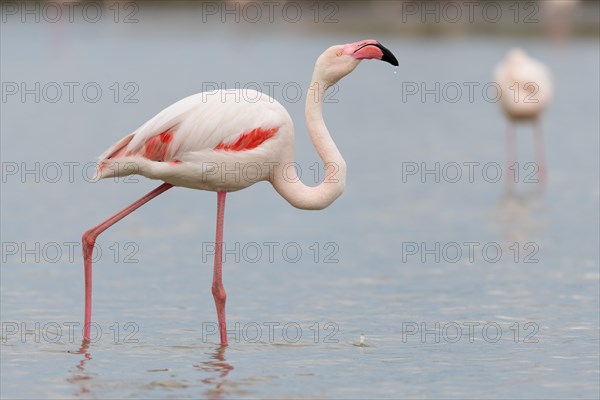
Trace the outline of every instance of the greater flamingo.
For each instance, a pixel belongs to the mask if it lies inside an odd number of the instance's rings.
[[[522,49],[512,49],[504,60],[496,66],[494,73],[495,82],[499,85],[501,92],[500,104],[508,120],[507,131],[507,184],[509,188],[515,180],[516,158],[516,139],[515,126],[517,122],[523,121],[532,123],[534,127],[534,136],[538,173],[541,183],[545,184],[547,172],[544,151],[543,135],[539,116],[551,100],[553,89],[551,76],[547,67],[541,62],[530,57]]]
[[[330,135],[323,120],[322,107],[326,90],[355,69],[362,59],[378,59],[398,66],[397,58],[376,40],[366,40],[348,44],[332,46],[320,55],[316,62],[311,83],[306,95],[306,120],[309,136],[327,170],[324,180],[316,187],[305,186],[298,178],[294,166],[294,131],[291,117],[281,104],[260,92],[231,90],[198,93],[183,99],[166,108],[135,131],[119,141],[100,156],[96,179],[137,174],[164,182],[158,187],[115,215],[84,233],[82,238],[85,276],[84,342],[90,339],[92,280],[92,250],[99,234],[147,202],[174,186],[217,192],[217,216],[214,267],[212,290],[217,312],[221,345],[227,345],[225,308],[226,294],[222,281],[222,253],[224,210],[226,193],[240,190],[260,181],[269,181],[278,193],[293,206],[302,209],[318,210],[327,207],[342,194],[345,186],[346,164]]]

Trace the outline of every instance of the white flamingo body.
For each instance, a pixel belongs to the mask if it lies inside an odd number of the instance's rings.
[[[218,90],[193,95],[183,99],[166,108],[135,131],[112,146],[99,158],[100,169],[96,179],[137,174],[153,179],[157,179],[178,186],[201,190],[233,192],[247,187],[259,181],[273,181],[275,171],[284,172],[278,167],[293,162],[294,129],[292,120],[285,108],[277,101],[263,93],[250,90]],[[273,136],[263,141],[257,147],[241,150],[218,149],[218,145],[230,145],[240,140],[241,136],[255,130],[272,132]],[[163,148],[164,156],[158,161],[144,156],[153,140],[164,131],[172,134],[171,141]]]
[[[500,101],[503,110],[510,119],[536,119],[548,105],[552,97],[553,91],[552,79],[548,68],[541,62],[530,57],[519,49],[513,49],[503,61],[496,66],[494,73],[495,82],[500,86],[502,95]]]
[[[286,110],[277,102],[264,94],[253,91],[217,91],[201,93],[188,97],[166,108],[135,131],[112,146],[100,158],[96,179],[137,174],[160,180],[164,183],[120,212],[84,233],[82,238],[85,278],[84,341],[89,341],[91,324],[92,252],[98,235],[146,203],[174,186],[213,191],[217,192],[217,222],[212,290],[218,317],[221,344],[227,345],[225,309],[226,295],[222,280],[222,251],[225,197],[227,192],[238,191],[259,181],[268,180],[280,195],[295,207],[303,209],[324,209],[342,194],[345,184],[346,165],[323,120],[322,109],[326,90],[356,68],[362,59],[379,59],[397,66],[398,62],[392,53],[374,39],[330,47],[317,60],[306,99],[306,119],[309,136],[326,168],[325,179],[316,187],[308,187],[299,180],[294,165],[294,131],[292,121]],[[251,167],[252,172],[240,174],[246,167]]]

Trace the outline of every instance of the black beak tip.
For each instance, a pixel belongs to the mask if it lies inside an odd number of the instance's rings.
[[[399,64],[397,60],[393,55],[392,53],[391,57],[384,54],[384,56],[382,59],[382,61],[384,61],[388,62],[394,66],[398,66]]]
[[[393,65],[394,66],[398,66],[399,64],[396,58],[391,51],[379,43],[376,46],[383,52],[383,56],[382,56],[381,60],[389,63]]]

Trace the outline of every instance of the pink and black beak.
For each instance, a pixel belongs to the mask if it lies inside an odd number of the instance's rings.
[[[351,56],[358,60],[367,59],[378,59],[389,63],[395,66],[398,66],[398,61],[391,51],[375,40],[365,40],[344,46],[343,53]]]

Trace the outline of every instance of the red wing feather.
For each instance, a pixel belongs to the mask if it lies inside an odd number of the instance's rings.
[[[243,151],[253,149],[257,147],[267,140],[273,137],[279,129],[275,128],[265,129],[257,128],[241,134],[235,142],[228,144],[222,142],[215,146],[213,150],[236,151]]]

